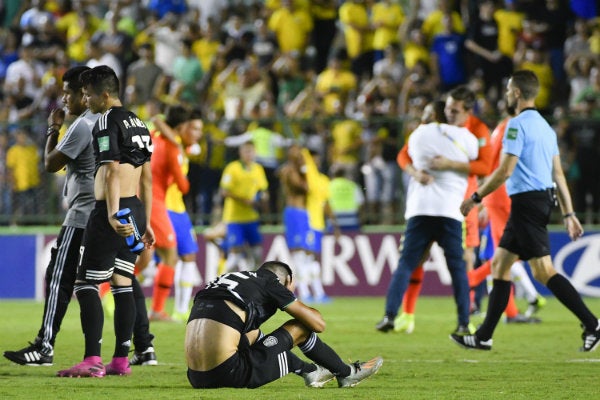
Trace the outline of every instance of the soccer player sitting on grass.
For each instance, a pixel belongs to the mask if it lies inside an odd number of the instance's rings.
[[[344,363],[334,350],[320,340],[316,333],[324,331],[325,323],[319,311],[302,303],[293,295],[294,283],[291,269],[287,264],[277,261],[267,261],[254,272],[249,271],[229,273],[219,276],[196,294],[186,331],[185,348],[188,369],[187,376],[193,388],[215,388],[222,387],[257,388],[282,377],[292,372],[303,377],[306,385],[310,387],[320,387],[337,377],[338,387],[353,387],[378,371],[384,361],[380,356],[366,362]],[[260,326],[274,314],[278,308],[294,317],[266,336],[261,333]],[[316,364],[305,362],[290,351],[297,345],[305,355]]]

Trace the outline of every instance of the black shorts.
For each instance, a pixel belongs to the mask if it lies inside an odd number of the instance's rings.
[[[511,209],[509,218],[498,246],[518,255],[520,259],[527,260],[534,258],[542,257],[550,254],[550,250],[549,237],[547,229],[554,201],[550,190],[536,191],[519,193],[511,196]]]
[[[81,258],[77,274],[77,279],[92,283],[98,283],[109,281],[114,273],[130,278],[134,278],[134,265],[137,258],[136,254],[131,252],[124,237],[117,234],[108,222],[106,201],[97,201],[95,207],[91,213],[86,227],[80,252]],[[137,197],[120,198],[119,209],[130,208],[136,221],[140,234],[144,235],[146,226],[146,218],[143,205]]]
[[[283,377],[289,373],[288,353],[293,348],[293,340],[290,334],[283,328],[279,328],[270,334],[263,337],[253,344],[249,344],[245,335],[242,336],[236,353],[218,366],[208,371],[196,371],[188,368],[187,375],[190,384],[195,388],[218,388],[222,387],[245,388],[256,388]],[[221,307],[223,315],[227,315],[233,312],[223,300],[208,300],[202,299],[203,303],[212,303],[216,310]],[[196,313],[196,319],[203,316]],[[214,315],[212,309],[209,313]]]

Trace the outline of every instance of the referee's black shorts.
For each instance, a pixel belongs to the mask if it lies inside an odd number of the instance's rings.
[[[549,236],[547,229],[554,201],[550,190],[545,190],[541,191],[534,191],[519,193],[511,196],[511,212],[500,242],[498,246],[516,254],[523,260],[527,260],[534,258],[542,257],[550,254]]]

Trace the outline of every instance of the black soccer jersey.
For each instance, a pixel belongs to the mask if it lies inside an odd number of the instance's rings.
[[[281,284],[273,272],[266,270],[260,270],[251,272],[236,272],[224,274],[207,284],[205,288],[196,293],[195,299],[222,299],[231,301],[244,309],[247,313],[245,331],[257,329],[279,309],[282,310],[296,299],[294,294]]]
[[[145,124],[133,113],[122,107],[112,107],[103,114],[97,121],[94,127],[93,132],[94,139],[93,141],[96,164],[96,172],[102,163],[117,161],[138,167],[149,161],[153,150],[153,147],[150,134]]]

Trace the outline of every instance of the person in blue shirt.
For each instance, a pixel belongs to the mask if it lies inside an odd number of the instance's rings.
[[[552,209],[557,201],[561,208],[566,228],[571,239],[576,241],[583,233],[583,229],[573,210],[572,202],[561,165],[556,134],[534,106],[540,83],[533,71],[521,70],[515,72],[508,81],[506,93],[507,106],[515,108],[516,116],[509,121],[503,140],[503,149],[499,166],[479,189],[461,204],[461,212],[466,215],[482,198],[495,190],[506,181],[506,188],[512,202],[509,220],[492,260],[493,288],[490,293],[486,318],[475,334],[462,336],[452,334],[451,339],[461,346],[470,349],[491,350],[493,332],[508,302],[511,287],[510,276],[511,265],[519,259],[528,261],[535,279],[546,285],[559,301],[567,307],[580,321],[584,328],[582,352],[594,351],[600,343],[600,321],[587,307],[572,284],[554,269],[550,255],[549,237],[547,229]]]

